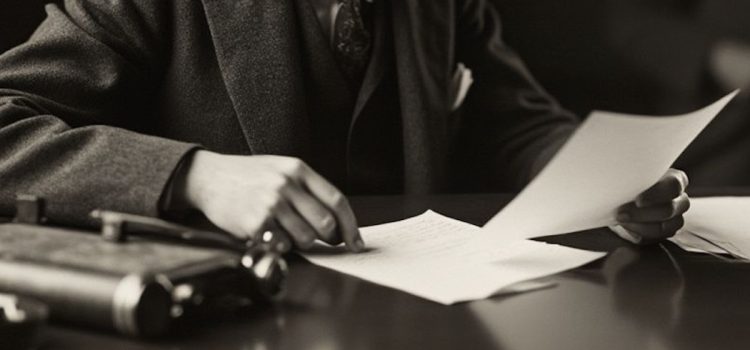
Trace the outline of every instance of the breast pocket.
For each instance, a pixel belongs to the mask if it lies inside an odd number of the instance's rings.
[[[452,76],[451,89],[451,111],[453,112],[457,110],[462,106],[471,87],[474,81],[471,69],[467,68],[463,63],[459,62]]]

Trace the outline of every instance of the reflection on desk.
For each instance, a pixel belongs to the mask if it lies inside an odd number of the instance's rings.
[[[750,323],[750,284],[747,279],[750,269],[750,264],[736,263],[684,252],[670,242],[662,245],[642,248],[626,246],[615,249],[598,269],[590,268],[571,272],[558,276],[559,290],[552,292],[533,294],[493,304],[473,304],[472,308],[486,325],[494,325],[493,337],[505,341],[504,348],[515,349],[716,349],[746,349],[750,343],[747,327]],[[506,313],[520,315],[510,321]],[[543,310],[528,312],[531,307]]]
[[[750,278],[750,264],[729,263],[710,256],[687,253],[671,244],[641,248],[631,246],[607,230],[594,230],[546,239],[551,242],[612,252],[607,259],[551,278],[558,287],[515,295],[498,297],[483,301],[446,307],[309,264],[298,258],[292,259],[289,292],[284,302],[270,307],[245,310],[244,315],[230,314],[207,316],[202,322],[187,324],[170,337],[155,341],[139,341],[58,326],[48,329],[46,345],[50,349],[243,349],[459,349],[746,349],[750,343]],[[465,221],[480,225],[511,198],[506,195],[459,195],[455,196],[351,198],[361,225],[370,225],[412,216],[430,208]]]

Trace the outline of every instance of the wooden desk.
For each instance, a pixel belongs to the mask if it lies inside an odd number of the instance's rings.
[[[202,324],[185,327],[166,339],[148,342],[128,340],[115,335],[104,335],[78,329],[51,327],[46,332],[46,348],[51,349],[316,349],[642,349],[750,349],[750,264],[730,263],[708,256],[685,253],[671,244],[642,248],[632,248],[605,229],[552,238],[547,241],[612,252],[607,258],[578,269],[550,277],[558,284],[554,288],[453,306],[444,306],[315,266],[294,258],[288,296],[283,303],[245,315],[230,315],[217,319],[206,319]],[[352,203],[362,225],[371,225],[419,214],[428,208],[480,225],[510,199],[508,195],[458,195],[425,197],[379,197],[353,198]]]

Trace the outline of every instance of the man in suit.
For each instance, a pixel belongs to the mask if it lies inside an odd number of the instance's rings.
[[[418,193],[499,189],[502,184],[523,185],[544,165],[575,127],[575,120],[537,85],[514,52],[502,43],[498,13],[483,0],[328,0],[231,0],[173,1],[115,0],[107,2],[68,0],[63,7],[47,6],[48,16],[28,42],[0,56],[0,213],[10,213],[16,193],[32,193],[50,198],[48,215],[52,221],[82,225],[91,209],[105,208],[145,215],[175,217],[183,211],[197,210],[225,231],[244,238],[273,227],[288,233],[298,248],[308,248],[316,238],[335,245],[343,241],[355,252],[363,248],[354,216],[341,190],[346,193]],[[658,184],[621,210],[624,227],[648,241],[669,237],[682,225],[682,214],[688,207],[685,175],[671,170]],[[469,81],[459,62],[473,70],[474,84],[465,95],[456,83]]]

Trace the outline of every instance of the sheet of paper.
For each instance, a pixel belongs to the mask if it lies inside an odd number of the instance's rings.
[[[397,222],[362,228],[361,233],[370,251],[359,254],[331,254],[332,248],[323,248],[302,255],[312,263],[386,286],[404,291],[446,305],[464,301],[487,298],[516,283],[556,273],[577,267],[599,258],[606,254],[538,242],[521,240],[500,245],[481,247],[469,243],[479,231],[478,227],[429,211],[419,216]]]
[[[616,224],[615,215],[616,209],[621,205],[631,201],[639,194],[657,182],[681,153],[707,125],[736,95],[736,91],[709,106],[689,114],[667,117],[652,117],[599,112],[592,113],[544,169],[515,199],[484,226],[482,235],[486,241],[493,242],[505,239],[527,238],[566,233]]]
[[[685,225],[682,231],[676,235],[675,240],[677,244],[684,247],[691,244],[684,244],[685,238],[692,234],[710,242],[731,254],[746,259],[750,259],[750,197],[710,197],[706,198],[691,198],[691,207],[685,215]],[[711,252],[716,252],[716,247],[712,250],[708,249],[709,243],[704,246],[694,247]]]

